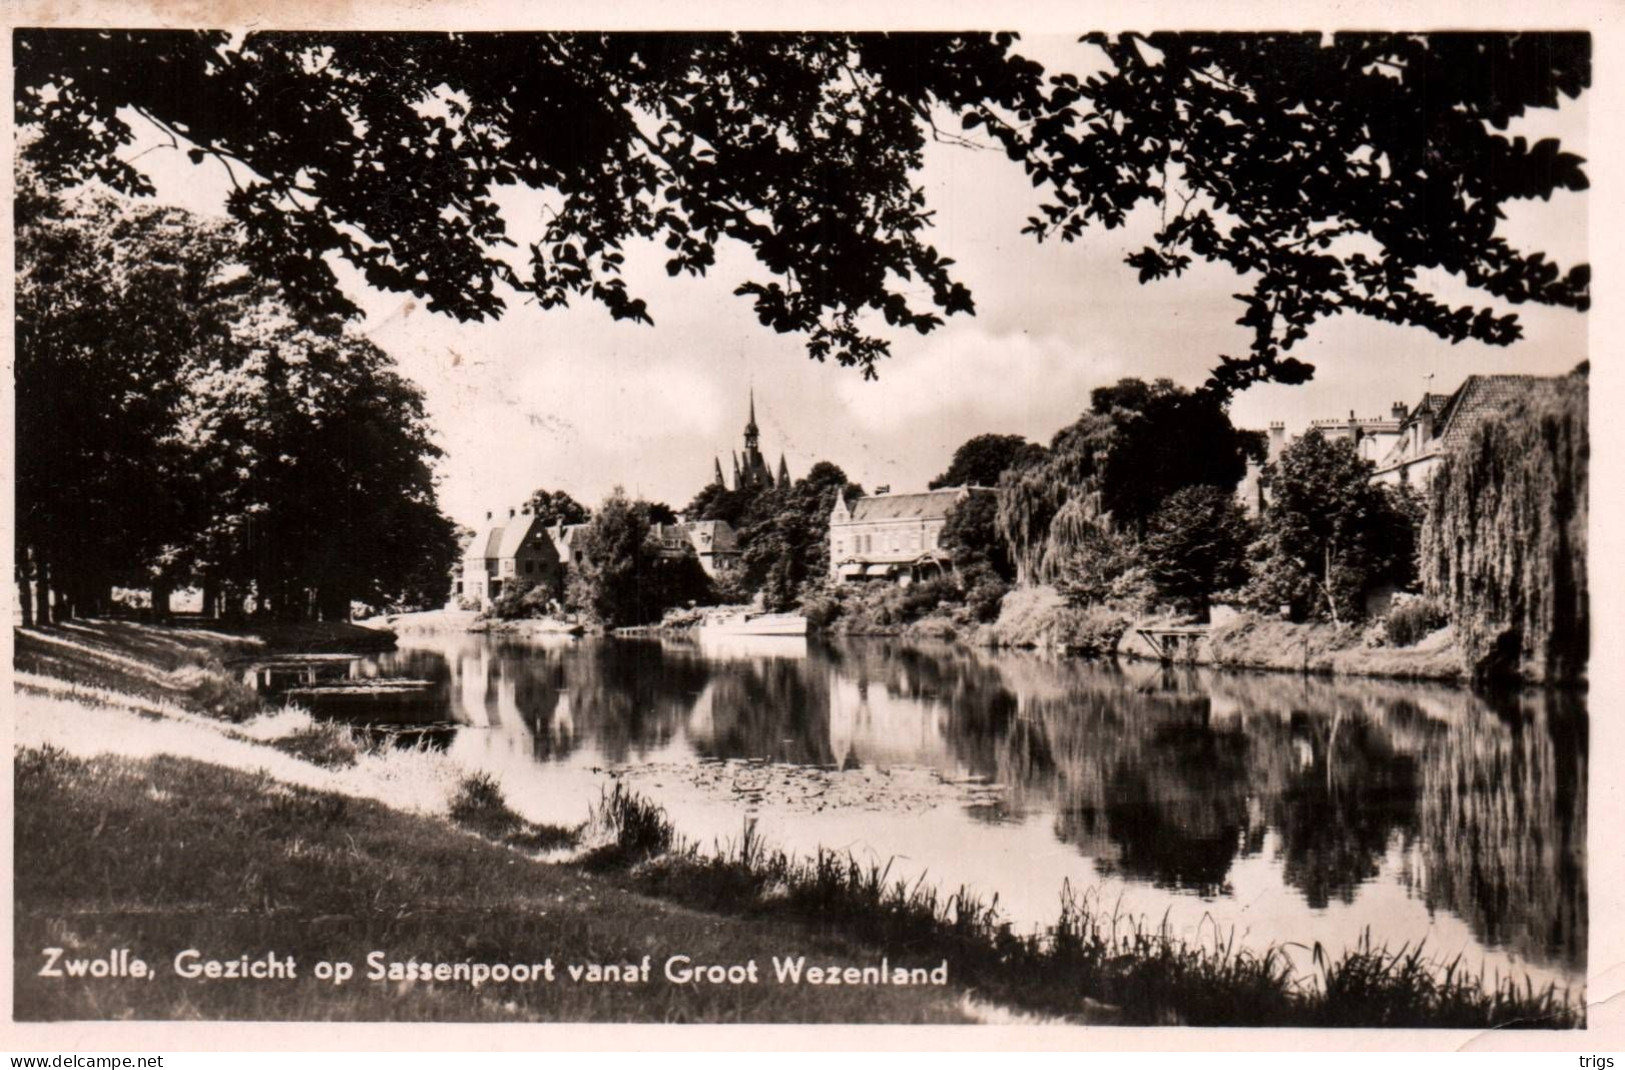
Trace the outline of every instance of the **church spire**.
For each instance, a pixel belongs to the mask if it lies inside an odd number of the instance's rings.
[[[777,484],[782,487],[789,485],[790,479],[784,454],[781,452],[778,466],[777,477]]]
[[[749,395],[749,419],[744,431],[747,455],[756,449],[759,437],[759,430],[756,420],[754,405],[754,391],[752,386]]]
[[[715,474],[714,475],[714,485],[725,486],[723,474],[720,464],[720,459],[714,457]]]

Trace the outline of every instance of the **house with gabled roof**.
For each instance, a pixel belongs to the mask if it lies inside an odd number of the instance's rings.
[[[1517,402],[1558,391],[1561,378],[1529,375],[1470,375],[1453,394],[1446,395],[1430,393],[1402,420],[1397,440],[1377,462],[1373,481],[1391,485],[1425,486],[1449,449],[1464,441],[1482,416],[1510,408]]]
[[[690,521],[680,518],[676,524],[653,525],[652,534],[674,553],[683,553],[691,546],[706,574],[714,579],[722,571],[737,565],[742,557],[736,531],[728,522],[721,520]]]
[[[879,493],[847,502],[844,495],[837,495],[829,520],[830,579],[841,583],[880,580],[905,584],[939,574],[947,568],[952,557],[941,545],[942,533],[952,509],[975,495],[994,495],[994,489],[979,487],[957,487],[910,493]]]
[[[521,582],[533,587],[544,587],[555,593],[563,592],[564,563],[549,528],[527,507],[509,510],[505,519],[487,511],[486,522],[465,545],[459,575],[454,583],[453,600],[486,608],[506,590]]]

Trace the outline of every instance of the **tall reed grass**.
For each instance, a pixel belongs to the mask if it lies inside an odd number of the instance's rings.
[[[1316,944],[1309,949],[1313,970],[1296,969],[1285,945],[1256,949],[1236,946],[1233,930],[1196,943],[1171,934],[1166,919],[1157,927],[1064,885],[1057,920],[1032,933],[1017,932],[997,903],[963,887],[946,894],[929,883],[892,876],[892,867],[823,848],[808,858],[770,847],[749,821],[737,840],[714,844],[710,851],[679,836],[660,807],[617,784],[597,805],[589,825],[615,837],[592,856],[600,868],[620,866],[636,890],[722,913],[792,917],[897,955],[949,958],[953,978],[981,997],[1064,1018],[1105,1009],[1122,1024],[1330,1027],[1571,1028],[1583,1025],[1583,1011],[1571,992],[1467,971],[1459,959],[1444,963],[1419,945],[1390,950],[1366,933],[1356,946],[1339,952]]]

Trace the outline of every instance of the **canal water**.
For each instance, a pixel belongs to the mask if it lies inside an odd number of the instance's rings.
[[[714,643],[666,639],[506,640],[462,635],[425,638],[351,666],[352,677],[402,677],[431,682],[427,708],[448,726],[433,737],[464,765],[494,773],[514,807],[535,820],[574,824],[615,777],[665,806],[682,834],[708,845],[737,839],[749,819],[769,843],[808,855],[822,846],[891,865],[891,875],[979,893],[1023,931],[1055,918],[1064,886],[1101,908],[1193,940],[1288,946],[1301,966],[1317,941],[1335,954],[1369,934],[1376,945],[1415,945],[1492,977],[1510,973],[1581,990],[1586,965],[1585,814],[1587,716],[1583,694],[1534,691],[1487,696],[1442,685],[1163,668],[884,640],[733,639]]]

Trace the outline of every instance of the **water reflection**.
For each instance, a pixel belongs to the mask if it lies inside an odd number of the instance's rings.
[[[662,761],[741,760],[851,770],[908,766],[1003,786],[1001,802],[967,809],[966,820],[993,827],[1048,820],[1054,844],[1089,860],[1097,873],[1177,894],[1226,898],[1244,862],[1267,860],[1282,887],[1313,910],[1352,908],[1366,887],[1385,887],[1463,922],[1481,944],[1572,973],[1583,971],[1586,933],[1584,881],[1586,714],[1582,695],[1538,692],[1486,697],[1446,687],[1405,683],[1179,671],[879,641],[824,644],[793,640],[718,647],[667,641],[500,642],[460,638],[378,657],[368,670],[432,681],[444,717],[467,726],[521,733],[538,763],[600,766]]]

